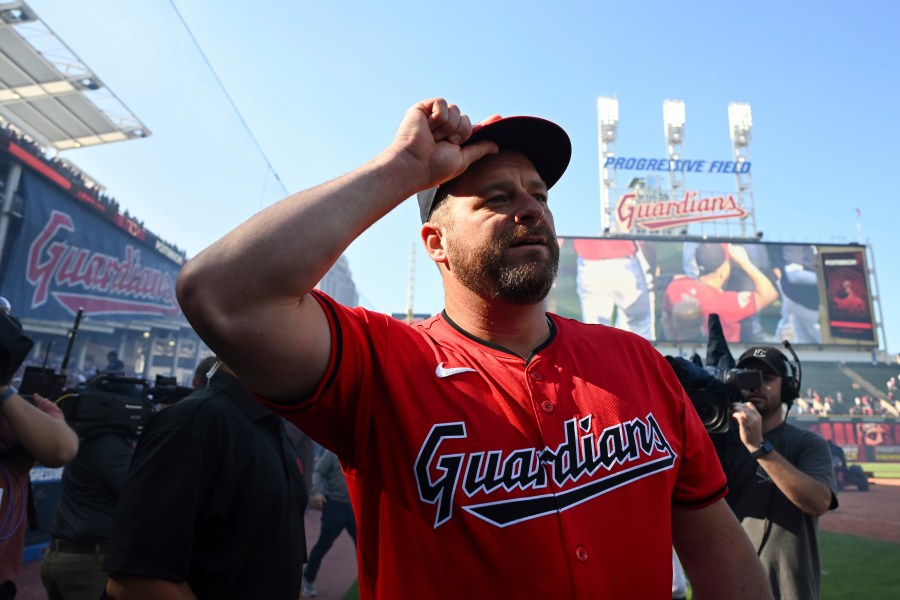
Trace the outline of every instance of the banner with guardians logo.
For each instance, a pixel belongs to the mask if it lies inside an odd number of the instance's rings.
[[[83,307],[85,316],[112,321],[172,317],[181,313],[175,298],[175,283],[180,267],[164,256],[144,245],[111,222],[104,219],[88,208],[75,202],[67,195],[26,170],[23,174],[21,193],[25,198],[24,221],[13,246],[2,281],[3,294],[12,301],[16,317],[68,321]]]

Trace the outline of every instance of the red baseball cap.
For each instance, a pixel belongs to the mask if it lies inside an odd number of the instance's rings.
[[[485,140],[494,141],[501,151],[508,150],[520,152],[529,159],[549,189],[560,179],[569,164],[572,149],[569,137],[559,125],[541,118],[526,116],[513,116],[489,121],[475,126],[473,134],[462,146]],[[441,185],[417,193],[422,223],[427,221],[434,207],[434,201]]]

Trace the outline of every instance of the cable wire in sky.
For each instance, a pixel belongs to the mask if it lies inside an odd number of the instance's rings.
[[[275,179],[283,190],[286,196],[290,193],[282,181],[278,173],[274,167],[249,126],[212,64],[203,50],[194,34],[176,5],[174,0],[169,0],[170,4],[200,55],[206,64],[212,75],[236,114],[242,125],[253,142]],[[264,179],[263,187],[265,188],[266,184]]]

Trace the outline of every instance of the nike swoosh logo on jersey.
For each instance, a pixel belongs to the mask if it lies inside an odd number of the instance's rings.
[[[443,361],[437,365],[435,372],[438,378],[443,378],[462,373],[467,372],[477,372],[474,368],[463,367],[445,368]]]

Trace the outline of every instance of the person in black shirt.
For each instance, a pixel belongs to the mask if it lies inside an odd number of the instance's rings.
[[[107,431],[81,436],[77,456],[63,471],[61,499],[51,526],[51,542],[41,564],[41,578],[49,600],[97,600],[101,595],[109,575],[102,567],[106,545],[112,531],[116,505],[125,482],[134,448],[135,440],[124,428],[122,432]]]
[[[103,567],[112,573],[105,592],[112,599],[196,598],[221,600],[255,598],[296,600],[300,594],[302,563],[307,559],[303,518],[308,494],[295,456],[279,418],[260,405],[226,367],[211,370],[209,385],[157,414],[146,428],[138,444],[121,499]]]
[[[108,362],[106,366],[103,370],[104,372],[113,373],[123,373],[125,369],[124,363],[118,357],[117,352],[113,351],[109,351],[107,355]]]

